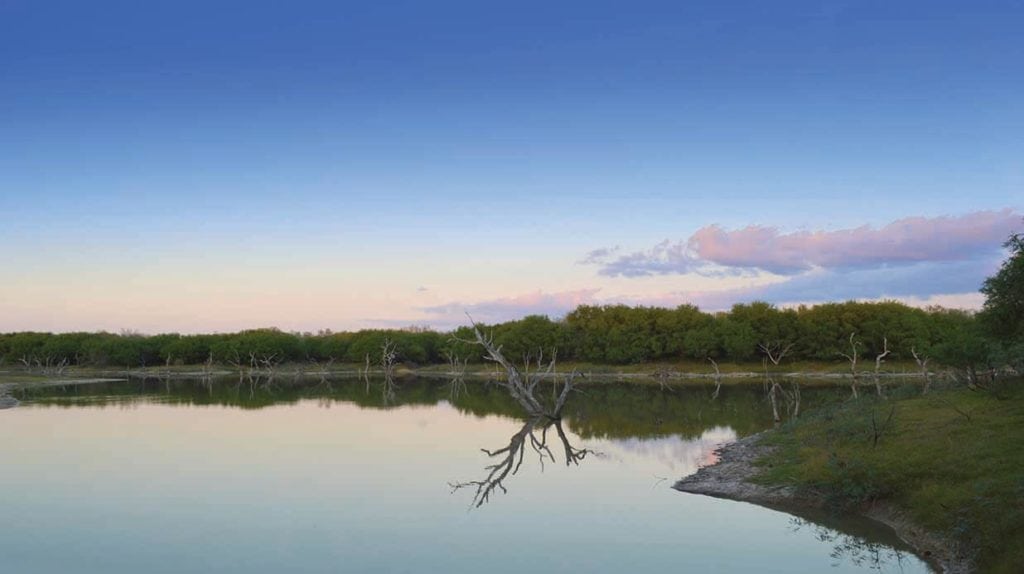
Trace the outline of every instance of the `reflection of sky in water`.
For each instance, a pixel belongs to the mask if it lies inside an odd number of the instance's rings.
[[[605,455],[608,459],[622,462],[626,464],[635,464],[639,458],[656,462],[667,470],[671,470],[674,479],[691,474],[701,467],[717,462],[715,451],[718,447],[736,440],[738,435],[731,428],[716,426],[704,431],[699,438],[690,440],[675,435],[666,437],[618,439],[603,441],[587,441],[587,445]]]
[[[38,408],[29,404],[0,414],[0,429],[6,437],[0,481],[0,508],[4,509],[0,543],[5,572],[34,572],[351,572],[611,572],[679,569],[697,572],[829,572],[865,571],[867,566],[831,558],[832,545],[818,541],[811,529],[793,529],[789,516],[753,506],[679,493],[669,488],[673,481],[708,459],[714,446],[735,436],[728,427],[709,428],[696,442],[677,438],[583,441],[570,432],[573,443],[603,452],[603,457],[589,457],[578,467],[547,463],[543,468],[529,451],[518,474],[505,482],[509,490],[481,509],[468,511],[471,493],[449,493],[448,482],[481,478],[490,459],[479,450],[501,448],[522,424],[506,418],[466,416],[447,404],[401,407],[385,411],[305,400],[296,404],[251,410],[142,403],[114,408]],[[906,556],[902,572],[924,571],[917,560]]]

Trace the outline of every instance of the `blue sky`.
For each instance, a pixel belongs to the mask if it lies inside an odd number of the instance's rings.
[[[788,235],[801,230],[833,232],[924,217],[919,234],[947,218],[985,240],[1019,230],[1024,197],[1024,6],[1017,2],[574,2],[497,4],[476,2],[178,2],[174,3],[0,1],[0,236],[8,262],[0,273],[0,329],[223,330],[268,325],[300,330],[425,323],[446,327],[460,320],[454,309],[491,309],[494,320],[536,311],[553,313],[578,302],[678,303],[690,299],[708,308],[759,295],[781,304],[856,296],[977,305],[974,288],[998,263],[1002,253],[967,245],[960,260],[874,262],[869,268],[813,269],[797,277],[744,268],[716,274],[681,272],[614,277],[581,262],[594,249],[618,246],[626,253],[648,252],[664,240],[682,245],[709,225],[733,232],[755,224]],[[921,290],[885,282],[894,277],[920,276]],[[892,235],[868,243],[884,253]]]

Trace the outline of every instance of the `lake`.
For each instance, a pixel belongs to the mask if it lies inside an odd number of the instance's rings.
[[[649,572],[675,570],[695,572],[931,572],[888,529],[864,520],[819,517],[812,521],[752,505],[676,492],[671,484],[713,460],[715,447],[772,426],[771,412],[760,384],[725,387],[714,401],[709,387],[670,388],[623,383],[587,384],[569,400],[562,425],[528,427],[503,389],[472,380],[459,387],[441,380],[403,379],[390,390],[380,381],[308,379],[246,380],[230,379],[213,381],[153,379],[16,391],[18,406],[0,411],[3,469],[0,475],[0,571],[13,573],[344,572]],[[850,391],[837,387],[803,390],[803,409]],[[501,485],[486,482],[490,464],[503,463],[510,452],[515,456]],[[477,481],[493,487],[486,501],[480,501]]]

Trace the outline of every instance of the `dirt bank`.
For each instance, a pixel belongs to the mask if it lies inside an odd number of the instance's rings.
[[[756,504],[800,516],[803,510],[819,511],[825,507],[823,496],[801,492],[789,486],[764,485],[752,482],[759,472],[758,461],[772,455],[774,448],[761,444],[762,437],[771,431],[764,431],[717,449],[719,460],[716,464],[702,468],[697,472],[678,481],[673,487],[679,491]],[[917,554],[945,574],[970,574],[976,571],[972,565],[956,551],[957,545],[945,537],[916,526],[898,509],[889,504],[878,503],[860,510],[862,515],[890,527],[899,538],[915,549]]]

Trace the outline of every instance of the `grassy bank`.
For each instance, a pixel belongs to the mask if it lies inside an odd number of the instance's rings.
[[[786,425],[764,440],[779,448],[761,463],[763,470],[756,480],[763,483],[793,485],[804,492],[824,496],[832,507],[850,509],[876,502],[890,503],[907,512],[915,523],[960,543],[964,551],[971,552],[982,572],[1017,573],[1024,560],[1024,396],[1019,384],[1004,384],[997,394],[963,389],[941,390],[922,396],[916,388],[906,387],[883,399],[872,397],[829,405]]]

